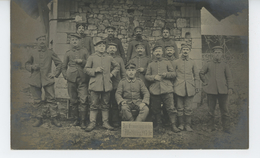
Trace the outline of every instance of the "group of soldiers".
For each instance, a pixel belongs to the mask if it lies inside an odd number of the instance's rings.
[[[34,101],[38,108],[37,119],[33,126],[38,128],[43,122],[43,117],[49,109],[52,120],[52,124],[58,127],[62,127],[57,118],[57,104],[55,100],[54,77],[58,77],[62,73],[64,78],[67,82],[68,94],[70,98],[70,103],[71,111],[75,119],[72,126],[79,126],[83,129],[88,132],[92,131],[96,125],[98,110],[101,110],[102,116],[103,127],[109,130],[113,130],[120,126],[120,121],[153,121],[155,126],[155,130],[160,132],[164,131],[163,124],[167,122],[161,120],[168,120],[171,126],[172,131],[177,132],[184,130],[189,131],[194,131],[191,127],[192,105],[192,101],[195,94],[199,92],[199,78],[202,81],[204,90],[207,94],[210,120],[209,129],[215,131],[215,110],[217,99],[220,107],[223,129],[226,132],[230,132],[229,118],[229,114],[227,106],[227,100],[228,94],[233,94],[233,85],[232,76],[228,64],[222,60],[223,48],[220,46],[213,47],[213,60],[204,65],[200,72],[197,68],[195,61],[189,58],[191,50],[191,46],[187,44],[182,44],[180,54],[174,39],[170,38],[170,28],[162,28],[162,39],[156,41],[154,48],[150,50],[149,42],[142,38],[143,27],[135,27],[133,38],[129,43],[127,53],[125,53],[120,39],[114,36],[116,28],[109,26],[106,29],[109,36],[105,39],[93,44],[92,38],[85,35],[85,24],[77,24],[77,30],[75,34],[70,35],[70,41],[71,49],[66,52],[62,62],[54,52],[46,47],[46,36],[44,35],[37,38],[38,47],[31,52],[25,66],[31,74],[29,82]],[[56,67],[55,75],[51,72],[52,60]],[[45,101],[41,97],[43,88],[45,92]]]

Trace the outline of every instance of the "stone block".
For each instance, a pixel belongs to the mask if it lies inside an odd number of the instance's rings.
[[[88,24],[96,24],[101,20],[94,18],[88,18],[87,22],[88,20]]]
[[[129,22],[129,18],[127,17],[121,17],[120,20],[122,22]]]
[[[107,26],[110,25],[109,21],[108,20],[104,20],[103,23],[103,25]]]
[[[155,20],[154,25],[154,27],[162,27],[160,28],[164,27],[164,23],[165,25],[164,21],[160,20]]]
[[[111,22],[111,25],[116,26],[125,26],[125,23],[123,22]]]
[[[75,34],[76,27],[76,23],[64,22],[58,22],[57,25],[57,32],[74,32]]]
[[[159,9],[158,11],[157,9],[157,14],[165,15],[166,14],[166,10],[164,9]]]
[[[156,15],[156,10],[149,10],[145,9],[147,10],[143,10],[143,16],[156,16],[157,14]]]
[[[100,14],[98,14],[97,18],[101,20],[103,19],[104,15]]]
[[[139,10],[135,10],[134,12],[134,16],[135,15],[141,16],[142,14],[143,13]]]
[[[182,34],[182,30],[179,28],[174,28],[170,30],[170,34],[176,36],[181,36]]]
[[[155,30],[152,32],[152,36],[156,37],[161,36],[161,30]]]
[[[97,36],[97,30],[93,30],[95,31],[91,31],[91,35],[92,37]]]
[[[92,9],[92,13],[98,14],[99,13],[99,9]]]
[[[134,0],[126,0],[126,4],[131,5],[132,5]]]
[[[171,28],[169,29],[175,28],[174,25],[175,27],[174,23],[175,24],[174,22],[167,22],[165,26],[166,27]]]
[[[134,20],[133,23],[134,23],[134,27],[135,27],[139,26],[139,22],[136,20]]]
[[[67,33],[57,33],[56,36],[56,41],[53,42],[57,43],[67,43]]]
[[[150,27],[150,28],[154,26],[152,25],[154,25],[152,21],[146,21],[145,23],[145,27]]]
[[[143,33],[143,35],[148,36],[148,37],[151,36],[151,30],[144,30]]]
[[[200,48],[201,50],[202,46],[202,39],[196,38],[198,39],[193,38],[195,39],[192,39],[192,48]]]
[[[177,23],[177,27],[180,28],[184,28],[188,27],[188,20],[184,18],[178,18],[176,22]]]
[[[125,38],[123,37],[125,36],[121,35],[116,36],[120,39]]]
[[[102,10],[101,9],[100,14],[109,14],[109,11]]]
[[[120,33],[123,35],[126,35],[127,34],[127,30],[126,29],[122,29]]]
[[[103,25],[98,25],[98,31],[104,31],[106,27]]]
[[[201,27],[201,19],[199,18],[190,18],[190,27]]]
[[[88,25],[88,29],[91,30],[96,30],[97,28],[97,26],[95,25]]]
[[[198,61],[198,59],[202,60],[202,49],[200,49],[192,48],[190,54],[189,55],[191,59],[197,59]]]

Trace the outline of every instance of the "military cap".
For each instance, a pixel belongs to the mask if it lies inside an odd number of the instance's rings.
[[[164,47],[166,51],[167,48],[173,47],[174,49],[174,45],[168,45]]]
[[[85,27],[87,25],[84,23],[77,23],[76,26],[77,29],[80,25],[81,26]]]
[[[131,62],[127,64],[126,63],[125,69],[135,69],[136,68],[136,64]]]
[[[115,32],[116,28],[112,26],[111,26],[107,26],[106,29],[113,29]]]
[[[102,40],[98,42],[94,45],[97,46],[101,44],[106,44],[106,41]]]
[[[69,36],[73,37],[77,37],[75,38],[81,39],[81,36],[77,34],[72,34]]]
[[[222,49],[223,51],[223,47],[221,46],[215,46],[211,49],[213,50],[218,49]]]
[[[138,30],[138,28],[142,30],[143,32],[143,28],[139,26],[135,27],[134,30],[135,32],[137,28]]]
[[[44,35],[42,35],[36,38],[36,40],[37,40],[42,37],[43,37],[47,38],[46,37],[45,33]]]
[[[162,46],[155,46],[153,49],[154,52],[157,48],[162,48]]]
[[[191,49],[191,45],[187,44],[181,44],[181,48],[187,48]]]
[[[139,43],[135,45],[135,48],[139,47],[137,46],[141,46],[145,47],[146,46],[142,43]]]
[[[117,44],[115,43],[109,43],[107,44],[109,48],[109,46],[117,46]]]

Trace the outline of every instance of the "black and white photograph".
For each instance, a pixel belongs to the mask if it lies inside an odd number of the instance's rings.
[[[11,73],[10,137],[11,149],[18,150],[30,149],[43,150],[62,150],[66,149],[81,150],[101,150],[186,149],[249,149],[249,28],[248,21],[249,5],[247,0],[10,0],[11,43],[10,47],[11,55]]]

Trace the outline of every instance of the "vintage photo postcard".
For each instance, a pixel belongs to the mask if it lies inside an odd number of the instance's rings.
[[[11,0],[11,149],[60,149],[81,149],[85,150],[98,149],[249,149],[249,91],[248,4],[248,0]]]

